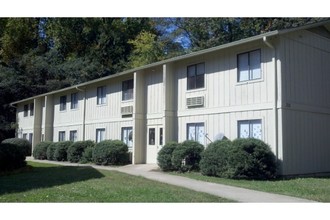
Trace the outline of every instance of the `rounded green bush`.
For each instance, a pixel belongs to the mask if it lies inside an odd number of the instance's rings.
[[[201,158],[201,154],[204,150],[204,146],[199,143],[195,141],[187,140],[182,143],[176,148],[174,150],[171,159],[174,170],[177,170],[183,172],[195,170],[199,170],[199,163]]]
[[[9,138],[11,139],[6,139],[1,142],[4,143],[10,143],[18,146],[19,148],[20,149],[24,152],[25,156],[31,156],[32,146],[31,144],[28,140],[20,138]]]
[[[41,142],[37,144],[34,148],[33,153],[33,157],[36,159],[42,160],[46,160],[47,158],[47,150],[50,144],[51,146],[52,142],[46,141],[45,142]]]
[[[1,143],[0,146],[0,171],[9,171],[22,167],[26,166],[26,162],[25,161],[26,158],[24,150],[23,152],[20,146],[10,143]]]
[[[229,162],[230,166],[229,175],[230,178],[245,179],[270,179],[275,177],[276,173],[276,157],[267,144],[260,140],[251,138],[246,139],[237,139],[232,142],[233,146],[229,153]]]
[[[120,165],[127,164],[129,159],[128,152],[128,147],[126,144],[119,140],[106,140],[96,144],[93,153],[93,161],[98,165]]]
[[[93,153],[95,146],[93,145],[94,146],[90,146],[86,148],[85,147],[84,153],[83,151],[82,156],[79,162],[84,163],[89,163],[93,162]]]
[[[229,140],[218,140],[208,145],[208,146],[202,154],[202,157],[200,163],[200,167],[202,175],[212,176],[223,177],[227,177],[227,173],[229,168],[229,162],[228,158],[229,156],[229,152],[232,146],[231,141]]]
[[[51,143],[48,147],[46,152],[47,158],[47,160],[55,160],[55,155],[54,155],[56,148],[56,143]]]
[[[163,171],[169,171],[174,170],[174,168],[171,160],[173,151],[180,145],[176,142],[170,142],[166,144],[165,144],[158,153],[157,159],[158,165]]]
[[[62,142],[58,142],[55,144],[56,148],[54,152],[54,159],[58,161],[67,161],[67,151],[70,145],[74,144],[73,143],[72,141],[64,141]]]
[[[82,156],[87,147],[94,147],[94,142],[90,140],[86,140],[88,141],[79,141],[75,142],[71,145],[69,147],[67,153],[67,157],[68,161],[73,162],[71,163],[76,163],[80,161],[81,161]]]

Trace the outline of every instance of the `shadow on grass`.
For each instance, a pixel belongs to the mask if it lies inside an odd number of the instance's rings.
[[[28,171],[21,173],[5,176],[0,176],[0,195],[9,193],[13,193],[22,192],[34,189],[45,188],[78,182],[105,177],[99,171],[91,167],[82,167],[60,166],[51,166],[47,167],[41,166],[33,166],[32,169],[28,169]]]

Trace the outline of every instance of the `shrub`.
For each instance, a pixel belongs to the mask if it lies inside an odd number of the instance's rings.
[[[55,160],[54,154],[56,149],[56,143],[51,143],[48,147],[46,152],[47,158],[47,160]]]
[[[172,158],[172,154],[175,148],[176,148],[180,145],[178,143],[174,142],[169,142],[161,148],[161,149],[158,153],[157,159],[158,165],[163,171],[169,171],[174,170],[171,159]]]
[[[0,146],[0,171],[10,171],[18,168],[23,167],[26,165],[25,158],[26,160],[25,151],[22,151],[21,147],[17,145],[10,143],[1,143]]]
[[[262,141],[257,139],[250,138],[248,139],[237,139],[232,142],[233,146],[229,153],[229,162],[230,166],[229,175],[230,178],[257,179],[270,179],[275,177],[276,169],[276,161],[275,156],[268,145]]]
[[[74,144],[73,143],[72,141],[62,141],[64,142],[59,142],[55,143],[56,148],[54,152],[54,159],[58,161],[67,161],[67,151],[70,145]]]
[[[82,154],[82,156],[80,160],[81,163],[88,163],[93,162],[93,157],[94,145],[92,146],[88,146],[90,147],[85,148],[85,150]]]
[[[6,139],[1,143],[10,143],[18,146],[19,148],[20,149],[24,152],[25,156],[31,156],[32,146],[30,142],[28,140],[20,138],[9,138],[11,139]]]
[[[228,158],[229,156],[229,152],[232,146],[231,141],[229,140],[219,140],[217,141],[212,143],[208,145],[208,146],[202,154],[202,157],[200,163],[200,167],[202,175],[214,176],[221,177],[227,177],[227,173],[229,168],[229,162]]]
[[[199,164],[201,157],[201,153],[203,152],[204,148],[201,144],[195,141],[187,140],[182,143],[176,148],[174,149],[171,160],[174,169],[183,172],[195,170],[199,170]]]
[[[87,147],[92,147],[94,146],[94,142],[89,140],[86,141],[81,141],[75,142],[71,145],[69,147],[67,153],[67,157],[68,161],[75,163],[81,161],[82,156]]]
[[[118,165],[127,164],[128,162],[128,148],[126,144],[121,141],[117,140],[106,140],[96,144],[93,153],[93,161],[98,165]]]
[[[33,153],[33,157],[36,159],[43,160],[47,159],[47,150],[50,144],[51,146],[52,142],[46,141],[45,142],[41,142],[37,144],[34,148]]]

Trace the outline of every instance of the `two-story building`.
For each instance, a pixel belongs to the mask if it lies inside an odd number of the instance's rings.
[[[164,144],[170,141],[196,140],[206,146],[211,142],[225,136],[230,139],[251,137],[260,139],[268,143],[281,164],[281,174],[286,175],[330,172],[330,135],[327,134],[330,128],[330,21],[287,30],[270,32],[212,48],[188,54],[129,70],[102,78],[12,103],[17,106],[18,137],[29,139],[34,146],[41,141],[88,140],[101,141],[107,139],[119,139],[127,143],[132,154],[132,163],[156,163],[157,153]]]

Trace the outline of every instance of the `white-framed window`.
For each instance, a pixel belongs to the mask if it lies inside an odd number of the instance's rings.
[[[106,103],[106,87],[104,86],[100,87],[98,87],[97,90],[97,105],[101,105]]]
[[[238,121],[238,137],[241,138],[254,138],[262,140],[262,120],[260,119],[256,120],[246,120]]]
[[[187,140],[191,140],[196,141],[203,145],[204,145],[205,134],[204,123],[190,123],[188,124],[187,125]]]
[[[205,69],[205,65],[204,63],[201,63],[197,64],[191,65],[187,67],[187,90],[191,90],[195,89],[204,88],[204,81]]]
[[[64,141],[65,141],[65,131],[59,131],[59,135],[58,140],[59,142]]]
[[[73,142],[77,141],[77,130],[73,130],[71,131],[70,132],[70,141],[74,141]]]
[[[29,106],[27,105],[28,104],[24,105],[24,117],[27,117],[28,115]]]
[[[66,110],[66,106],[67,96],[66,95],[64,96],[60,96],[60,111],[65,111]]]
[[[261,78],[261,50],[259,49],[257,50],[251,51],[244,53],[238,54],[237,57],[238,73],[238,77],[237,81],[240,82],[259,79]]]
[[[155,145],[155,128],[149,128],[148,134],[149,132],[148,139],[148,144],[151,145]]]
[[[129,147],[127,148],[132,148],[133,144],[133,128],[131,127],[123,127],[121,133],[121,140]]]
[[[105,140],[105,128],[98,128],[100,129],[96,129],[96,143],[98,143],[104,140]]]
[[[71,96],[71,109],[77,109],[78,107],[78,93],[72,93]]]
[[[122,83],[122,99],[123,101],[127,100],[131,100],[133,99],[134,83],[133,79],[128,80],[124,81]]]
[[[34,114],[34,103],[30,103],[30,116],[33,116]]]
[[[29,133],[29,137],[28,141],[32,144],[33,138],[33,133]]]

